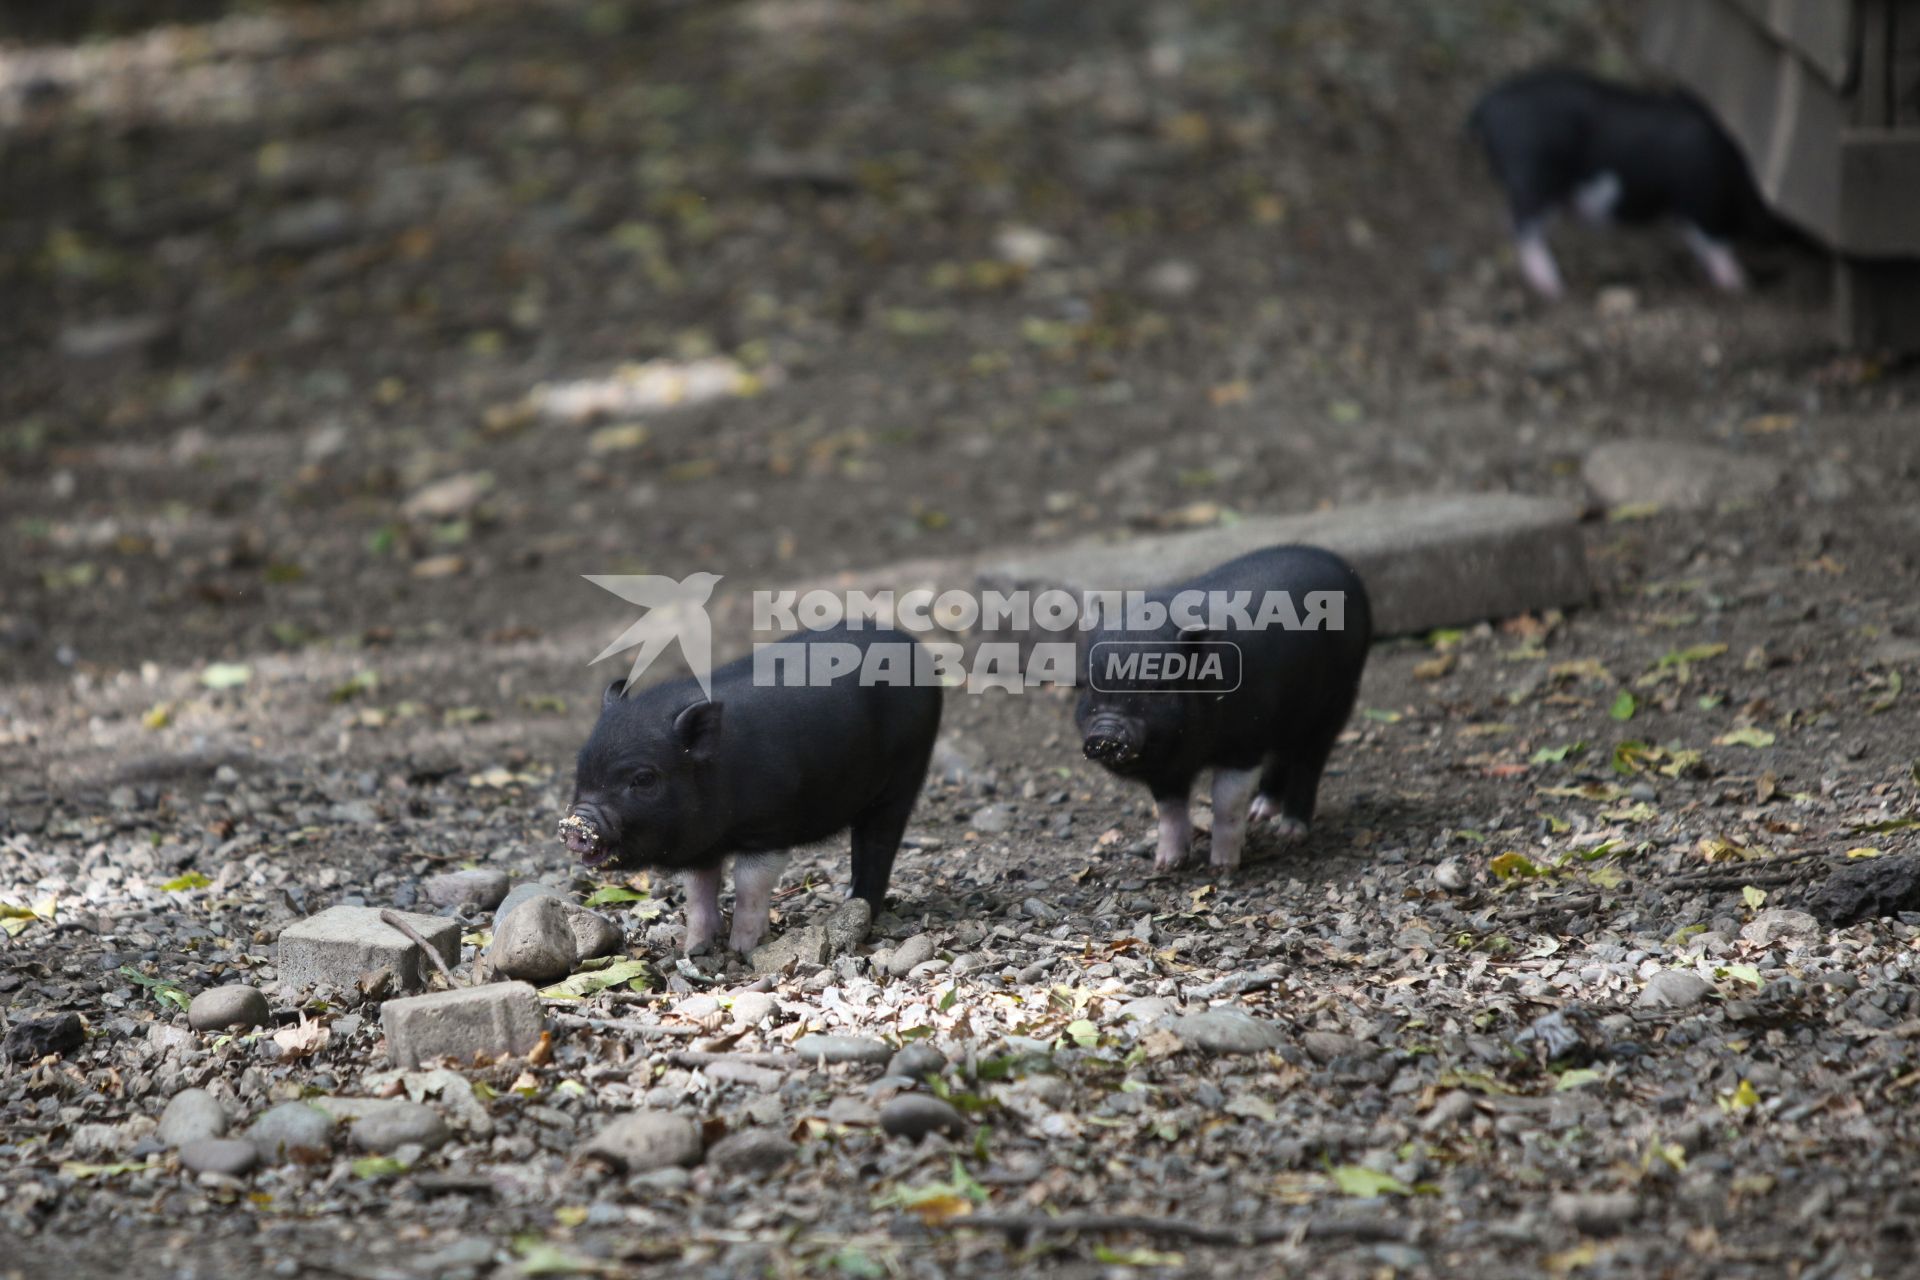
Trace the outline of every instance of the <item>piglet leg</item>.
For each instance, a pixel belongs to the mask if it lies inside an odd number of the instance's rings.
[[[1556,260],[1546,240],[1543,227],[1537,223],[1520,227],[1516,239],[1517,254],[1523,276],[1536,293],[1544,299],[1553,300],[1560,298],[1564,290]]]
[[[1158,819],[1158,841],[1155,862],[1155,871],[1163,873],[1172,871],[1183,865],[1188,858],[1192,832],[1187,795],[1182,794],[1175,796],[1156,796],[1156,807]]]
[[[1684,240],[1715,286],[1725,292],[1743,292],[1747,286],[1746,275],[1736,255],[1727,243],[1708,234],[1696,226],[1688,225],[1683,230]]]
[[[721,868],[688,871],[682,874],[682,883],[687,895],[686,915],[687,919],[686,950],[688,955],[702,954],[709,950],[719,934],[721,919],[718,897],[722,878]]]
[[[1217,871],[1231,870],[1239,866],[1248,826],[1250,804],[1256,789],[1260,773],[1258,769],[1241,770],[1215,769],[1212,786],[1213,820],[1210,866]]]
[[[729,942],[731,949],[743,955],[752,951],[764,941],[770,929],[770,912],[773,892],[784,870],[787,859],[785,853],[741,855],[734,863],[735,904]]]

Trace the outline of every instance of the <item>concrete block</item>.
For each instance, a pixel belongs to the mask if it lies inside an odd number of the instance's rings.
[[[977,585],[982,589],[1090,591],[1144,589],[1174,583],[1251,550],[1283,543],[1319,545],[1344,557],[1364,579],[1372,602],[1376,636],[1405,634],[1585,602],[1592,596],[1576,509],[1559,501],[1503,493],[1427,497],[1366,504],[1303,515],[1247,518],[1232,525],[1176,534],[1074,543],[1057,549],[987,561],[980,566]],[[1027,641],[1056,637],[1036,633],[1006,638]]]
[[[476,1054],[524,1056],[538,1044],[545,1022],[535,989],[525,982],[505,982],[389,1000],[382,1007],[382,1023],[390,1058],[398,1066],[411,1068],[442,1056],[469,1063]]]
[[[290,989],[307,989],[323,983],[343,989],[351,989],[361,974],[390,966],[402,991],[424,989],[431,964],[415,943],[380,920],[378,909],[337,905],[288,927],[281,933],[278,950],[279,981]],[[408,913],[399,913],[452,967],[460,959],[460,923],[448,918]]]

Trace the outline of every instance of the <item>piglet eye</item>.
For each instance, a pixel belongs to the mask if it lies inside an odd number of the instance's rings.
[[[659,779],[659,773],[655,768],[643,766],[635,771],[631,779],[630,785],[635,788],[647,788],[656,784]]]

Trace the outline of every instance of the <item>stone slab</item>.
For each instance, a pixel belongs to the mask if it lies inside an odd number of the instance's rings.
[[[324,983],[346,990],[353,986],[361,974],[390,966],[401,989],[415,991],[425,988],[431,965],[418,946],[381,920],[377,908],[335,906],[287,927],[279,936],[278,971],[280,982],[289,989],[305,990]],[[399,913],[452,967],[460,958],[460,922],[443,917],[406,913]]]
[[[978,587],[995,590],[1060,588],[1073,592],[1152,588],[1177,582],[1251,550],[1297,542],[1326,548],[1345,558],[1368,584],[1377,636],[1407,634],[1587,602],[1592,595],[1576,508],[1560,501],[1510,494],[1441,495],[1372,503],[1295,516],[1261,516],[1199,531],[1115,540],[1087,540],[1051,550],[987,561],[978,569]]]
[[[490,1057],[526,1055],[538,1044],[545,1022],[535,989],[525,982],[502,982],[387,1001],[382,1007],[382,1022],[390,1059],[397,1065],[410,1068],[444,1056],[466,1063],[482,1052]]]

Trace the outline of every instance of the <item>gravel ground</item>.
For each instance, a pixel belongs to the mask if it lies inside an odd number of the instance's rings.
[[[1920,1221],[1913,1171],[1918,899],[1842,924],[1834,884],[1869,876],[1893,893],[1920,853],[1920,603],[1913,370],[1829,349],[1820,263],[1759,257],[1753,296],[1713,297],[1659,238],[1567,236],[1572,302],[1542,311],[1522,296],[1489,192],[1456,122],[1493,75],[1546,58],[1629,67],[1630,4],[574,4],[437,0],[259,15],[63,49],[0,46],[0,480],[0,921],[2,1273],[295,1276],[1208,1274],[1847,1277],[1903,1274]],[[1080,757],[1063,696],[950,696],[937,764],[873,936],[829,963],[769,978],[722,957],[679,958],[677,888],[639,876],[609,903],[640,977],[583,1000],[547,1001],[552,1041],[530,1059],[399,1074],[382,1049],[378,989],[283,992],[274,969],[280,930],[336,903],[434,911],[426,879],[467,865],[588,895],[552,834],[605,671],[585,663],[625,621],[578,574],[711,569],[740,586],[955,565],[982,551],[1440,490],[1512,489],[1591,501],[1580,466],[1596,447],[1653,436],[1708,445],[1779,478],[1684,511],[1609,496],[1585,525],[1595,604],[1378,646],[1306,846],[1256,846],[1235,878],[1150,875],[1151,807]],[[777,901],[777,931],[824,919],[846,890],[839,845],[797,857]],[[291,1160],[215,1140],[301,1098],[334,1108]],[[236,982],[265,993],[265,1027],[195,1031],[184,1003]],[[805,1035],[857,1037],[842,1065],[806,1056]],[[463,919],[465,975],[493,926],[479,909]]]

